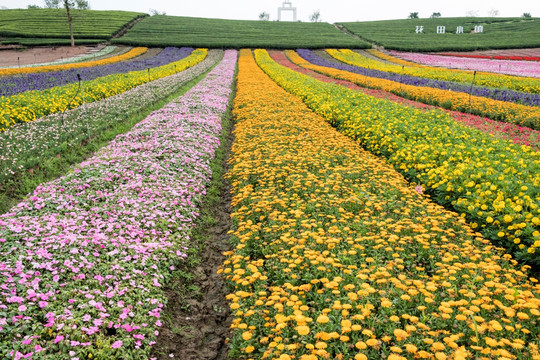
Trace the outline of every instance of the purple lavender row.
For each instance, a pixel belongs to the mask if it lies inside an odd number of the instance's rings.
[[[65,176],[39,187],[9,213],[0,216],[0,338],[0,358],[87,359],[147,358],[156,339],[166,298],[163,288],[174,270],[185,259],[190,243],[190,235],[211,174],[210,162],[220,144],[221,121],[229,102],[237,57],[237,51],[227,50],[220,64],[202,81],[183,96],[151,114],[127,133],[118,136],[106,147]]]
[[[366,76],[385,79],[413,86],[437,88],[440,89],[466,93],[470,93],[475,96],[490,98],[496,100],[509,102],[531,106],[540,106],[540,94],[533,94],[503,89],[474,86],[446,81],[443,81],[393,73],[359,67],[327,60],[315,54],[311,51],[307,49],[298,49],[297,53],[307,61],[316,65],[334,68],[340,70],[348,71]]]
[[[80,74],[82,82],[113,74],[126,73],[133,71],[138,71],[168,64],[182,59],[192,54],[193,48],[185,47],[180,48],[168,47],[156,55],[145,59],[120,62],[106,65],[55,71],[56,72],[33,73],[26,74],[22,76],[18,75],[4,77],[0,77],[0,96],[9,96],[28,91],[48,89],[54,87],[73,83],[78,81],[77,74]]]

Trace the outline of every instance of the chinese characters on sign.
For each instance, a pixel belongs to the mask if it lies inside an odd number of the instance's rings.
[[[472,33],[483,33],[483,26],[481,25],[475,25],[474,30]],[[445,34],[445,26],[437,26],[436,30],[437,34]],[[425,26],[417,25],[415,31],[418,35],[418,33],[423,33],[424,27]],[[464,27],[462,26],[457,26],[456,30],[456,34],[463,34],[464,32]]]

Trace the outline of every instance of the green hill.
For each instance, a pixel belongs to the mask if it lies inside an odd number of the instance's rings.
[[[339,24],[352,33],[366,40],[389,49],[408,51],[458,51],[491,49],[540,47],[540,18],[487,18],[473,17],[471,18],[450,18],[391,20],[363,22],[347,22]],[[471,33],[476,25],[483,25],[483,33]],[[436,33],[437,26],[445,26],[446,34],[440,34]],[[424,26],[423,33],[416,33],[416,26]],[[455,34],[458,26],[463,26],[463,34]]]
[[[371,47],[369,44],[345,34],[329,23],[316,23],[261,21],[231,20],[171,16],[161,15],[148,17],[139,22],[122,37],[118,39],[114,39],[113,43],[142,46],[190,46],[216,48],[242,48],[246,47],[257,48],[323,48],[328,47],[361,48]]]
[[[69,44],[69,29],[65,9],[13,9],[13,10],[0,10],[0,44],[48,45],[54,45]],[[148,15],[143,13],[120,11],[100,11],[71,9],[73,20],[73,30],[76,43],[91,43],[109,39],[131,21],[139,17]]]

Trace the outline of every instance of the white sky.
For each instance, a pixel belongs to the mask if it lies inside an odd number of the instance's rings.
[[[319,10],[323,21],[329,22],[378,20],[407,18],[410,12],[418,12],[421,18],[429,17],[433,12],[440,12],[443,17],[453,17],[464,16],[469,12],[474,11],[479,16],[488,16],[491,10],[498,10],[499,16],[510,17],[519,17],[525,12],[531,13],[532,17],[540,17],[540,0],[450,0],[443,2],[428,0],[411,0],[407,1],[389,0],[291,0],[292,4],[298,11],[298,20],[309,21],[309,17],[314,11]],[[91,8],[95,10],[121,10],[145,12],[149,12],[151,8],[170,15],[229,19],[258,20],[258,15],[264,11],[270,13],[270,20],[277,20],[277,8],[282,5],[283,0],[260,0],[256,1],[238,0],[223,1],[213,0],[154,0],[150,1],[138,0],[89,0]],[[44,5],[44,0],[0,0],[0,7],[15,8],[26,8],[28,4]]]

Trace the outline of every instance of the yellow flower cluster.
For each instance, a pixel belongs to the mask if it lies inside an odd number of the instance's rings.
[[[98,60],[84,62],[54,65],[49,65],[33,67],[16,68],[0,69],[0,76],[15,75],[42,72],[47,72],[65,70],[76,68],[80,68],[105,65],[127,60],[131,59],[146,53],[148,49],[145,47],[136,47],[125,53],[120,55]]]
[[[88,81],[82,82],[82,90],[74,99],[73,97],[77,92],[78,84],[72,84],[39,91],[31,91],[8,97],[0,97],[0,131],[4,131],[9,127],[19,122],[29,122],[50,114],[63,111],[69,106],[73,108],[82,104],[96,101],[122,93],[134,87],[184,70],[204,60],[207,54],[207,49],[195,49],[191,55],[181,60],[149,70],[137,71],[124,74],[115,74]]]
[[[389,72],[439,80],[450,81],[464,83],[471,83],[473,79],[473,71],[458,70],[427,66],[420,67],[416,66],[410,67],[402,67],[406,64],[398,65],[388,64],[365,57],[351,50],[344,50],[328,49],[327,53],[333,57],[347,64]],[[531,77],[520,77],[484,72],[476,72],[475,85],[499,88],[505,88],[523,92],[534,93],[540,93],[540,79]]]
[[[420,195],[409,186],[405,179],[382,160],[361,149],[354,141],[332,129],[323,119],[309,110],[301,100],[281,89],[258,68],[250,52],[245,50],[240,54],[237,92],[233,112],[237,122],[229,175],[232,184],[233,226],[230,237],[236,247],[227,253],[221,272],[234,289],[228,297],[233,314],[230,357],[237,359],[285,359],[307,360],[330,359],[539,359],[540,286],[528,281],[522,272],[514,268],[515,263],[464,224],[463,220]]]
[[[371,77],[332,68],[315,65],[306,61],[293,51],[287,51],[287,55],[292,62],[305,68],[310,69],[334,78],[350,81],[364,87],[383,90],[408,98],[428,104],[435,105],[448,109],[485,116],[494,119],[538,129],[540,128],[540,108],[501,101],[491,99],[482,97],[473,96],[463,93],[440,89],[403,84],[389,80]]]
[[[263,50],[257,50],[257,61],[274,80],[288,91],[301,97],[308,106],[372,152],[386,157],[390,163],[409,178],[428,187],[440,204],[450,205],[465,216],[473,228],[481,230],[484,235],[497,242],[502,242],[516,257],[540,264],[540,224],[540,153],[526,146],[519,146],[474,129],[463,126],[441,111],[424,111],[368,96],[341,86],[324,83],[276,64]]]

